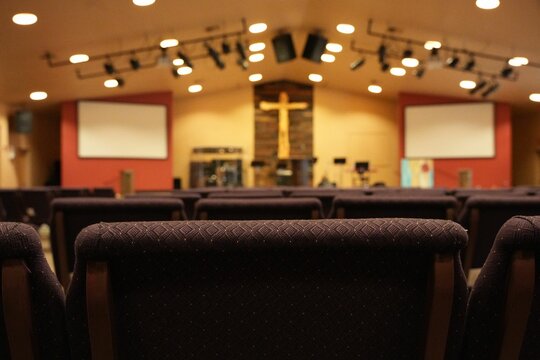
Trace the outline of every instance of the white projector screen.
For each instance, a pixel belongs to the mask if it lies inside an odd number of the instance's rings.
[[[495,134],[494,103],[461,103],[457,104],[411,106],[405,107],[405,158],[414,158],[441,159],[446,158],[489,158],[495,156]]]
[[[149,159],[167,159],[167,110],[165,105],[155,105],[89,101],[79,101],[78,106],[78,155],[82,158],[126,158]]]

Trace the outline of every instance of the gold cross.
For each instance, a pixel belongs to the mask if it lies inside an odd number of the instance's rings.
[[[303,102],[289,103],[289,98],[286,92],[283,91],[279,93],[279,102],[276,103],[263,101],[260,102],[260,109],[264,111],[279,110],[278,155],[278,159],[288,159],[290,156],[289,124],[289,111],[294,110],[302,110],[308,108],[308,103]]]

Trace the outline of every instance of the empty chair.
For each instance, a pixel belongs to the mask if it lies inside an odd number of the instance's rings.
[[[44,224],[49,222],[51,213],[50,210],[51,203],[55,196],[55,193],[53,189],[45,187],[39,187],[35,188],[24,188],[20,190],[25,214],[28,218],[28,222],[37,226]]]
[[[90,194],[90,189],[86,188],[64,187],[58,187],[54,189],[54,196],[57,197],[78,197],[89,196]]]
[[[176,198],[182,200],[184,204],[184,208],[188,219],[193,219],[194,217],[195,205],[200,198],[201,200],[201,195],[197,193],[186,191],[173,191],[175,192],[159,191],[154,192],[146,191],[132,194],[128,195],[125,197],[127,198]]]
[[[540,290],[540,274],[537,270],[540,251],[540,217],[517,216],[512,218],[504,224],[498,233],[490,253],[473,287],[468,306],[464,359],[540,359],[540,298],[538,294]]]
[[[330,216],[334,218],[364,218],[387,217],[429,218],[434,219],[455,219],[455,210],[457,203],[454,197],[446,196],[355,196],[357,197],[343,195],[335,198]]]
[[[332,206],[333,199],[342,192],[337,189],[312,189],[310,190],[302,190],[292,191],[289,196],[291,198],[316,198],[320,200],[323,208],[324,217],[328,217]]]
[[[113,198],[117,195],[112,187],[97,187],[92,189],[91,196],[94,197],[106,197]]]
[[[491,195],[489,196],[474,196],[469,198],[466,202],[458,221],[460,224],[469,230],[469,242],[464,257],[464,268],[466,273],[472,268],[479,268],[483,265],[492,246],[497,233],[503,224],[512,217],[516,215],[540,215],[540,197],[532,196],[499,196]]]
[[[283,192],[280,190],[272,190],[269,189],[265,190],[237,191],[215,192],[209,193],[207,197],[210,198],[240,198],[238,199],[244,198],[248,199],[249,198],[278,198],[283,197]]]
[[[52,204],[51,239],[51,245],[53,253],[56,274],[63,286],[67,288],[74,263],[74,254],[73,247],[77,234],[86,226],[104,221],[112,222],[117,221],[144,221],[167,220],[182,220],[186,219],[182,201],[178,199],[136,199],[122,200],[103,198],[60,198],[54,200]]]
[[[323,217],[322,204],[318,199],[312,198],[297,199],[285,198],[251,199],[230,199],[208,198],[199,200],[195,207],[195,219],[204,220],[273,220],[300,219],[319,219]]]
[[[17,189],[0,189],[0,200],[1,200],[5,210],[5,221],[16,222],[28,222],[28,216],[26,216],[22,199],[20,191]]]
[[[472,196],[506,196],[504,195],[512,196],[517,194],[512,192],[512,189],[506,188],[502,188],[500,189],[458,189],[454,192],[453,196],[457,197],[458,203],[457,213],[459,217],[459,215],[463,210],[465,202]]]
[[[1,284],[0,337],[0,358],[8,360],[29,359],[69,359],[69,353],[65,320],[65,306],[63,289],[48,265],[42,251],[41,242],[37,233],[33,228],[24,224],[7,222],[0,224],[0,261],[2,268]]]
[[[459,255],[466,242],[466,233],[458,224],[443,220],[395,219],[371,219],[367,220],[225,221],[151,223],[102,223],[84,229],[76,241],[77,264],[67,298],[68,326],[71,336],[74,359],[112,359],[115,352],[119,359],[352,359],[458,359],[463,333],[467,291]]]

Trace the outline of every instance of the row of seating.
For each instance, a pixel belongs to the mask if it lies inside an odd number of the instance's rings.
[[[5,359],[245,359],[330,359],[540,359],[540,308],[537,294],[540,289],[539,272],[535,271],[536,258],[540,251],[540,217],[517,216],[511,219],[501,229],[486,263],[469,297],[460,258],[467,241],[467,233],[460,225],[448,220],[402,219],[371,219],[147,222],[94,224],[80,232],[75,246],[76,264],[65,307],[62,288],[47,265],[36,230],[24,224],[0,223],[0,254],[2,265],[2,320],[0,328],[0,358]]]
[[[188,220],[183,201],[177,198],[152,198],[136,197],[128,199],[67,198],[55,199],[52,203],[51,242],[56,271],[63,285],[67,287],[74,264],[73,245],[76,237],[83,228],[95,223],[125,221]],[[497,232],[505,221],[515,215],[540,215],[540,196],[516,197],[483,196],[470,198],[465,207],[464,214],[459,220],[460,224],[470,230],[470,243],[463,258],[466,275],[471,268],[480,268],[485,260]],[[236,199],[208,197],[197,201],[194,211],[194,218],[201,220],[272,220],[319,219],[323,217],[321,201],[316,198],[262,198]],[[456,203],[456,199],[448,196],[409,196],[405,197],[391,196],[339,196],[333,199],[333,207],[330,214],[335,218],[387,218],[391,217],[444,219],[453,220]]]

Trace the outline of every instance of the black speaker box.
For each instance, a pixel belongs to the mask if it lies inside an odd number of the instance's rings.
[[[279,63],[286,62],[292,60],[296,58],[296,53],[292,37],[290,33],[287,33],[278,35],[272,39],[273,49],[274,47],[274,52],[276,56],[276,61]]]
[[[14,129],[16,133],[22,133],[26,134],[32,132],[32,128],[33,116],[32,112],[28,110],[20,110],[15,113],[13,117],[14,125]]]
[[[181,189],[182,187],[182,182],[180,177],[174,177],[173,180],[173,188],[176,189]]]
[[[321,63],[321,55],[325,52],[326,46],[328,39],[320,35],[316,34],[309,34],[303,52],[302,57],[306,59],[317,63]]]

